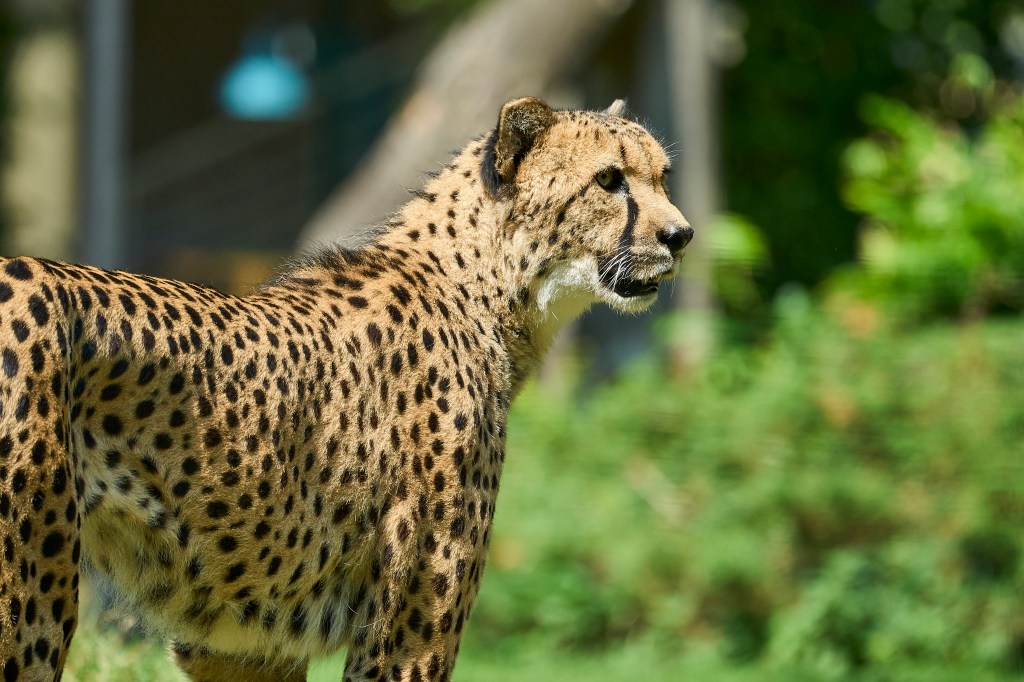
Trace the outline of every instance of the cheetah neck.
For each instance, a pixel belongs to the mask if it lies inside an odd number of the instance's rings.
[[[489,334],[493,334],[507,353],[513,395],[536,372],[561,329],[589,307],[593,298],[583,293],[583,276],[574,277],[571,267],[553,277],[538,278],[538,258],[521,259],[520,253],[532,255],[516,236],[525,233],[530,226],[522,224],[526,217],[516,217],[507,202],[492,197],[479,180],[479,153],[482,143],[473,143],[421,190],[389,221],[387,230],[377,241],[384,247],[421,255],[438,267],[453,296],[462,296],[474,320]]]

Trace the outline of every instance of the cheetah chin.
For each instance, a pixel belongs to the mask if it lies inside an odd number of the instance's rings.
[[[616,310],[633,313],[645,310],[655,303],[658,297],[660,283],[674,278],[681,258],[677,259],[655,256],[648,259],[632,258],[618,268],[614,267],[614,258],[598,258],[596,266],[597,294],[600,300]]]

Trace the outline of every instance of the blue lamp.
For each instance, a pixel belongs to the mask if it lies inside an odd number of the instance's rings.
[[[221,82],[219,98],[222,109],[229,115],[236,118],[262,120],[281,120],[291,118],[302,113],[310,103],[310,85],[305,73],[289,58],[276,55],[269,44],[265,44],[256,49],[251,49],[232,65]]]

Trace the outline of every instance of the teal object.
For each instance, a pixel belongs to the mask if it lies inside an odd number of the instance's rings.
[[[233,65],[223,79],[220,90],[220,101],[222,109],[230,116],[246,119],[287,119],[302,113],[308,105],[310,97],[310,86],[305,74],[290,61],[268,54],[249,54]]]

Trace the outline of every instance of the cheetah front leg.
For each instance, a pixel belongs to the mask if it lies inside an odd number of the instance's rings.
[[[272,663],[253,659],[248,657],[244,659],[175,643],[172,647],[177,663],[194,682],[303,682],[306,678],[308,662],[299,660],[288,662],[277,661]]]
[[[80,555],[79,512],[65,449],[55,440],[52,430],[14,428],[8,407],[4,405],[0,435],[0,541],[3,545],[0,561],[0,668],[4,680],[39,682],[60,679],[69,644],[76,628]]]
[[[461,636],[477,593],[486,548],[483,529],[457,512],[445,517],[445,524],[424,523],[412,564],[393,566],[393,570],[384,572],[364,601],[359,611],[365,625],[355,628],[347,658],[343,682],[378,682],[382,680],[401,682],[448,682],[451,678]]]
[[[445,598],[417,599],[413,596],[413,601],[407,603],[400,599],[391,616],[367,627],[369,631],[357,633],[349,650],[342,682],[378,682],[382,680],[394,680],[398,682],[449,682],[465,616],[458,612],[457,598]],[[417,583],[430,590],[435,580],[429,579]],[[459,623],[459,632],[454,631],[456,619]]]

